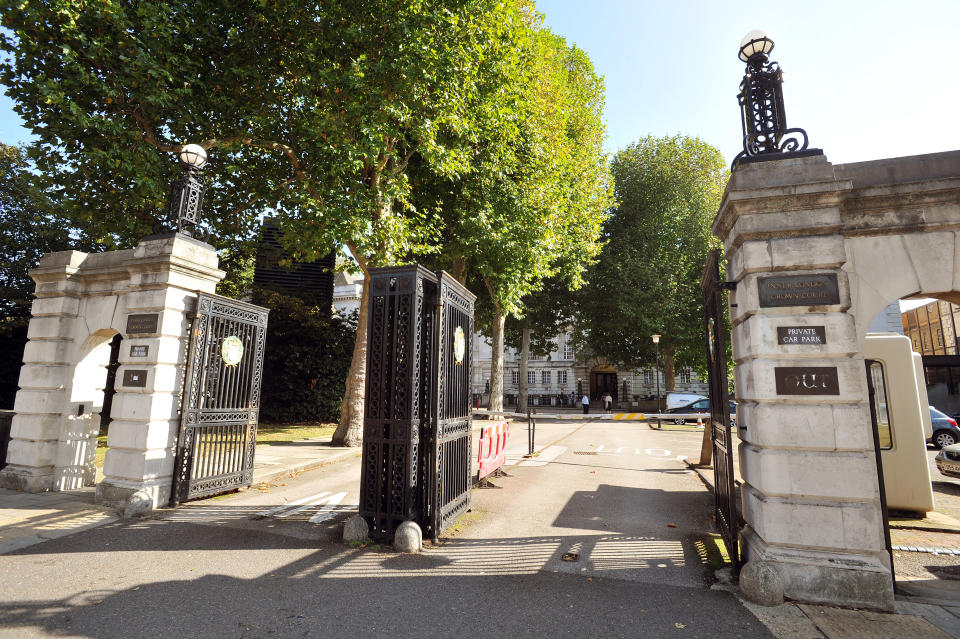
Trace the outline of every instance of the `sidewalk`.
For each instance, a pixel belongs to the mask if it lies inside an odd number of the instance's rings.
[[[0,489],[0,556],[48,540],[63,537],[117,521],[121,517],[114,511],[94,503],[95,490],[93,486],[76,491],[39,493],[33,494]],[[324,439],[291,441],[283,443],[258,445],[255,454],[253,484],[255,485],[293,476],[329,464],[360,456],[361,448],[331,447],[329,437]]]

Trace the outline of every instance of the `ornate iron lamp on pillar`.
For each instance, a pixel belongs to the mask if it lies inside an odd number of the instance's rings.
[[[200,230],[199,219],[204,193],[206,186],[198,174],[207,161],[206,151],[198,144],[187,144],[181,148],[178,157],[181,165],[185,170],[184,174],[172,182],[169,201],[169,218],[177,233],[192,237]]]
[[[741,109],[743,137],[743,150],[734,159],[732,168],[740,162],[763,159],[773,159],[784,154],[818,155],[823,153],[818,149],[807,150],[808,140],[806,132],[800,128],[787,128],[782,88],[782,71],[776,61],[770,61],[768,55],[774,47],[774,42],[763,30],[755,30],[748,33],[740,43],[739,58],[746,63],[746,69],[738,97]]]

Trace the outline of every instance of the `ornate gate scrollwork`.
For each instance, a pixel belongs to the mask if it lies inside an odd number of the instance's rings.
[[[187,368],[185,376],[172,499],[173,504],[229,491],[252,484],[252,479],[268,313],[268,309],[215,295],[200,293],[191,328]]]

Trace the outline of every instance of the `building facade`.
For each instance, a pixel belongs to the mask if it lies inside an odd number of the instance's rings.
[[[960,347],[958,341],[957,330],[960,325],[960,306],[946,301],[938,300],[901,314],[904,333],[911,339],[914,351],[921,354],[927,388],[928,400],[931,405],[950,415],[960,412]]]
[[[546,356],[531,356],[527,366],[527,382],[529,405],[541,407],[579,407],[582,395],[587,393],[593,405],[598,405],[603,394],[609,391],[617,407],[627,409],[637,406],[641,400],[655,399],[658,386],[657,377],[659,373],[659,390],[662,397],[667,391],[662,369],[658,372],[653,367],[632,371],[623,371],[598,358],[580,356],[574,349],[570,333],[564,333],[553,339],[554,349]],[[489,398],[491,378],[492,349],[490,339],[480,334],[474,334],[472,344],[474,365],[471,385],[476,406],[485,406]],[[520,385],[520,356],[516,349],[507,347],[504,356],[504,406],[517,406]],[[675,391],[707,395],[707,383],[689,369],[680,369],[675,376]]]

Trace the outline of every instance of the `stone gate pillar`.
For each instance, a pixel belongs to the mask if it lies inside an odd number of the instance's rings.
[[[852,181],[840,178],[823,154],[743,163],[732,174],[712,230],[723,240],[727,259],[727,280],[738,282],[729,300],[741,443],[742,503],[746,525],[741,534],[746,562],[767,561],[781,577],[786,597],[804,601],[840,603],[885,609],[893,607],[893,592],[884,532],[863,359],[860,352],[847,275],[842,268],[847,260],[840,209],[852,188]]]
[[[188,340],[189,318],[198,291],[212,293],[224,273],[217,269],[218,258],[213,247],[185,236],[172,234],[145,239],[134,249],[95,254],[68,251],[47,254],[30,273],[37,285],[14,416],[6,467],[0,473],[0,486],[32,492],[67,490],[95,483],[93,462],[100,419],[108,342],[117,333],[122,335],[103,481],[97,487],[98,501],[123,507],[134,494],[156,507],[169,499],[179,418],[180,396]]]

